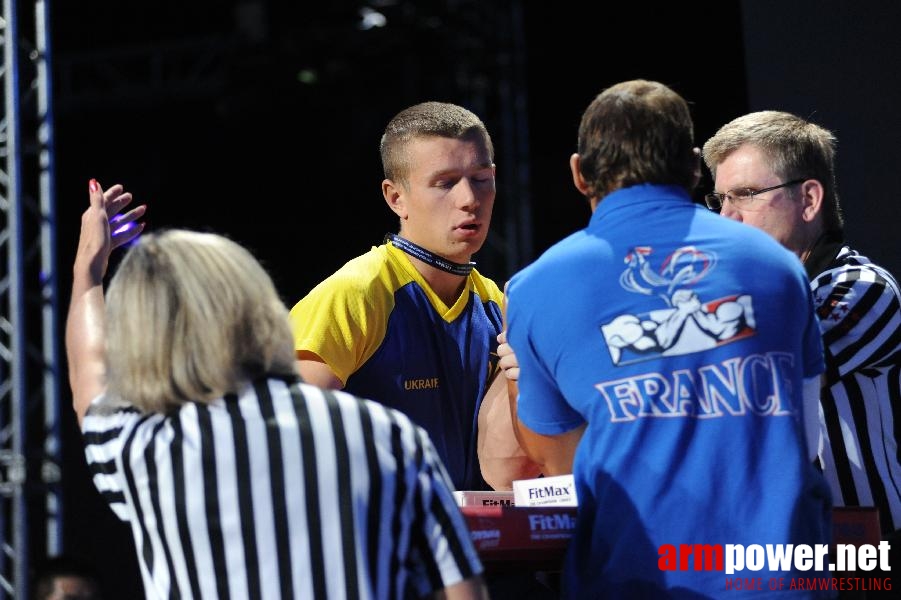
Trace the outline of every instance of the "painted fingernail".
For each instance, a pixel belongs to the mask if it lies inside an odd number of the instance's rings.
[[[89,190],[90,192],[94,192],[98,191],[99,187],[99,185],[96,179],[91,178],[89,182]]]

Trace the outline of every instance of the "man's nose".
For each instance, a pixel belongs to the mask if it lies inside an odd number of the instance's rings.
[[[738,221],[742,221],[741,212],[733,207],[731,202],[726,201],[728,202],[724,203],[720,211],[720,215],[730,219]]]
[[[456,203],[459,208],[466,210],[471,210],[479,204],[478,194],[472,182],[468,178],[464,178],[459,181]]]

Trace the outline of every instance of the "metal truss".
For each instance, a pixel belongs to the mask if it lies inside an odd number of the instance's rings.
[[[51,104],[49,23],[49,1],[23,2],[4,0],[0,26],[3,44],[0,71],[4,91],[0,119],[0,265],[0,376],[0,566],[0,598],[27,598],[31,563],[36,559],[61,552],[61,508],[59,410],[58,288],[55,258],[56,242],[53,197],[53,128]]]

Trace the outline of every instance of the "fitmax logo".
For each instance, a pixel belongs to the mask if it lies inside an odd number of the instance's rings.
[[[568,485],[566,486],[550,486],[530,488],[528,494],[530,499],[539,499],[557,497],[565,497],[573,495],[572,485]]]
[[[544,514],[546,515],[532,514],[529,515],[529,525],[531,531],[565,531],[574,530],[576,521],[575,517],[569,514],[563,513],[557,513],[555,514]]]

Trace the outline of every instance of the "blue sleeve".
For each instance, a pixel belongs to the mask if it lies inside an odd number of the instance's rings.
[[[537,325],[536,313],[540,314],[540,298],[529,295],[529,285],[519,285],[520,281],[515,275],[508,288],[507,309],[507,339],[516,356],[520,369],[518,405],[517,416],[524,424],[537,433],[545,435],[553,435],[567,432],[584,423],[582,416],[568,403],[554,375],[549,358],[540,338],[544,333]]]

